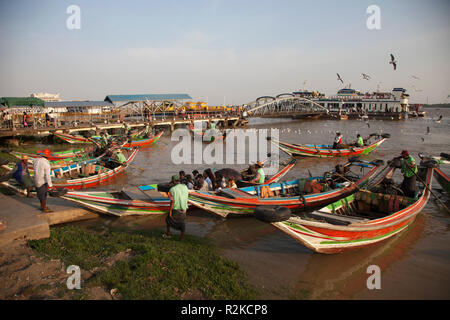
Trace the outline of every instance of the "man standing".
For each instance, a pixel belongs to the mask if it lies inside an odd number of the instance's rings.
[[[38,156],[34,161],[33,167],[34,171],[35,185],[38,199],[40,200],[41,206],[41,211],[45,213],[52,212],[47,206],[46,203],[48,189],[53,187],[50,174],[51,170],[50,164],[48,160],[43,156]]]
[[[182,242],[184,238],[185,226],[186,212],[188,208],[188,196],[189,194],[187,186],[185,184],[181,184],[179,176],[176,175],[172,177],[171,181],[174,186],[169,190],[169,196],[171,200],[171,205],[169,213],[166,218],[167,230],[163,237],[168,239],[171,235],[170,228],[173,228],[181,231],[180,240]]]
[[[409,197],[414,198],[416,193],[416,176],[418,169],[414,157],[410,156],[407,150],[403,150],[401,154],[401,171],[404,177],[401,187],[405,195],[405,196]]]

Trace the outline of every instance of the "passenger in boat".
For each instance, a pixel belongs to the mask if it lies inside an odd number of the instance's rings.
[[[13,170],[10,174],[16,181],[20,183],[23,188],[27,190],[27,197],[32,197],[31,194],[31,189],[33,186],[33,182],[29,173],[28,164],[28,157],[27,155],[23,155],[21,159],[22,160],[18,162]]]
[[[171,238],[171,228],[181,231],[180,240],[182,242],[184,238],[185,226],[186,212],[188,208],[188,198],[189,194],[187,186],[181,183],[180,182],[180,176],[172,176],[171,182],[174,186],[170,188],[169,192],[169,196],[171,201],[170,211],[166,218],[166,222],[167,226],[166,233],[162,235],[165,238]]]
[[[185,178],[186,176],[185,171],[179,171],[180,183],[185,183]]]
[[[209,168],[205,170],[204,169],[203,176],[205,181],[208,185],[209,191],[214,190],[215,183],[216,183],[214,174],[213,174],[211,169]]]
[[[230,178],[228,182],[228,188],[237,188],[237,186],[235,182],[234,178]]]
[[[201,175],[198,176],[195,186],[194,184],[194,190],[203,191],[208,191],[210,190],[208,185],[207,183]]]
[[[51,177],[51,169],[49,161],[46,158],[46,154],[42,155],[38,155],[34,160],[33,166],[34,172],[34,177],[37,196],[40,201],[41,207],[41,211],[45,213],[52,212],[47,206],[46,202],[48,190],[53,188]]]
[[[104,131],[100,132],[100,144],[102,148],[105,148],[108,144],[108,139],[104,132],[102,132]]]
[[[192,175],[191,174],[187,174],[185,177],[185,183],[189,190],[193,190],[194,188],[194,182],[192,178]]]
[[[357,147],[363,147],[364,145],[364,141],[360,134],[357,134],[357,139],[354,145]]]
[[[214,190],[217,191],[221,189],[226,189],[227,187],[227,183],[225,178],[222,174],[218,173],[215,174],[216,181],[216,185],[214,186]]]
[[[416,193],[416,175],[418,171],[417,165],[415,159],[411,156],[407,150],[403,150],[401,154],[401,171],[404,177],[404,179],[400,187],[406,196],[409,197],[414,198]]]
[[[339,149],[341,146],[343,142],[343,138],[342,134],[338,131],[337,130],[333,145],[332,149]]]
[[[258,162],[255,165],[256,170],[256,174],[252,180],[249,182],[263,184],[265,181],[265,174],[263,169],[263,165],[260,161],[256,161]]]

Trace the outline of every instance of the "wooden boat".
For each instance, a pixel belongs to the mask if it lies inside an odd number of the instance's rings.
[[[242,180],[237,182],[238,187],[243,187],[254,186],[263,185],[277,182],[281,180],[295,165],[297,159],[293,159],[287,163],[283,168],[274,175],[270,177],[263,183],[253,183],[248,181]],[[242,175],[245,173],[243,172],[240,174]]]
[[[316,177],[306,178],[280,183],[272,183],[263,185],[253,186],[235,189],[227,189],[216,192],[204,192],[193,190],[189,190],[189,203],[197,207],[222,217],[252,215],[255,208],[259,206],[281,206],[291,209],[304,210],[319,207],[333,202],[352,194],[361,187],[378,177],[376,165],[368,162],[358,162],[354,161],[346,164],[347,167],[353,165],[369,168],[370,170],[362,177],[352,183],[348,181],[338,183],[333,187],[328,187],[328,179],[324,177]],[[264,194],[270,195],[264,198]]]
[[[415,199],[398,195],[375,193],[363,190],[331,204],[317,211],[291,216],[288,220],[271,223],[276,227],[291,237],[315,252],[332,254],[363,247],[385,240],[404,230],[413,222],[417,215],[426,205],[430,196],[432,181],[433,167],[422,169],[426,171],[426,185],[429,189],[423,187],[419,196]]]
[[[158,185],[149,185],[143,188],[135,187],[127,187],[119,191],[108,192],[104,191],[81,192],[73,191],[67,192],[62,198],[79,204],[87,208],[98,212],[117,216],[138,215],[147,215],[168,213],[170,206],[170,200],[166,193],[156,191]]]
[[[332,149],[332,145],[300,145],[287,143],[275,140],[271,140],[272,143],[278,147],[283,151],[292,156],[298,155],[299,156],[322,157],[341,157],[358,156],[368,154],[375,149],[391,136],[387,134],[383,134],[381,138],[370,144],[366,146],[362,147],[350,147],[346,149]]]
[[[143,147],[148,146],[152,144],[157,142],[164,132],[165,131],[161,131],[155,136],[148,138],[134,140],[133,139],[131,143],[128,143],[124,144],[124,147],[134,148],[135,147]]]
[[[193,133],[194,138],[196,137],[200,138],[203,142],[211,142],[223,140],[226,138],[226,133],[224,132],[220,132],[220,131],[216,129],[216,130],[222,134],[215,136],[212,135],[208,136],[208,134],[205,135],[206,132],[210,133],[208,132],[210,131],[204,131],[201,129],[194,129],[196,128],[192,125],[190,125],[188,126],[189,130]]]
[[[10,154],[20,159],[23,155],[27,155],[30,158],[35,158],[39,156],[40,155],[45,155],[48,160],[50,161],[67,160],[73,158],[79,157],[85,155],[85,153],[84,149],[76,149],[64,151],[54,152],[49,151],[51,150],[45,149],[44,150],[40,150],[36,151],[36,154],[23,153],[21,152],[15,151],[11,151]]]
[[[51,171],[52,183],[55,188],[66,188],[70,190],[89,188],[108,183],[113,178],[125,170],[125,166],[121,165],[113,169],[107,168],[97,163],[84,163],[82,162],[59,168]],[[129,165],[134,159],[139,149],[136,148],[131,151],[131,153],[126,161]],[[8,170],[12,170],[13,167],[1,166]],[[29,175],[33,174],[32,169]],[[6,183],[5,186],[9,187]]]
[[[438,168],[435,168],[434,172],[434,176],[438,182],[447,193],[450,193],[450,177],[447,176],[443,171]]]
[[[73,164],[81,162],[82,163],[91,163],[99,160],[102,156],[103,155],[101,155],[97,157],[91,156],[87,151],[86,153],[82,152],[73,157],[57,160],[53,160],[49,161],[50,163],[51,168],[54,169],[64,167]],[[22,155],[28,155],[29,157],[28,161],[30,169],[31,168],[33,167],[34,158],[35,160],[36,155],[32,155],[24,153],[16,152],[11,152],[10,154],[19,159],[21,159]]]
[[[134,147],[141,147],[148,146],[158,141],[164,131],[161,131],[155,136],[147,138],[139,138],[123,145],[125,147],[133,148]],[[91,138],[87,138],[80,136],[75,136],[67,134],[57,133],[53,134],[69,143],[92,143],[92,139],[99,139],[99,136],[94,136]]]

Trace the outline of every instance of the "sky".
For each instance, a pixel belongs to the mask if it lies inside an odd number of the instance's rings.
[[[345,84],[363,92],[379,90],[389,91],[396,87],[405,87],[410,95],[410,103],[436,103],[449,102],[450,88],[450,0],[339,0],[294,1],[290,0],[149,0],[145,1],[79,0],[20,0],[10,1],[0,0],[0,96],[28,96],[33,92],[59,93],[64,100],[103,100],[106,95],[117,94],[188,93],[196,100],[206,100],[210,105],[229,104],[245,104],[261,96],[270,96],[300,90],[316,90],[332,96],[344,86],[337,79],[336,73],[340,74]],[[369,5],[377,5],[380,9],[380,30],[367,29]],[[80,7],[80,29],[67,29],[67,21],[72,16],[66,10],[71,4]],[[399,63],[396,72],[389,63],[391,52]],[[364,80],[360,73],[370,74],[371,80]]]

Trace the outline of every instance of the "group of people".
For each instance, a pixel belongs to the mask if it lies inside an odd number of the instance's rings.
[[[216,191],[221,189],[232,188],[237,188],[236,182],[234,178],[226,178],[221,174],[217,172],[214,174],[210,168],[204,170],[202,174],[197,170],[192,171],[192,174],[187,174],[183,171],[180,171],[179,174],[180,183],[185,184],[189,190],[210,191]]]
[[[343,144],[343,134],[342,136],[341,132],[337,131],[334,140],[333,144],[332,149],[341,149],[344,147]],[[359,133],[358,135],[357,133],[357,138],[355,142],[348,146],[355,147],[364,147],[364,140]]]

